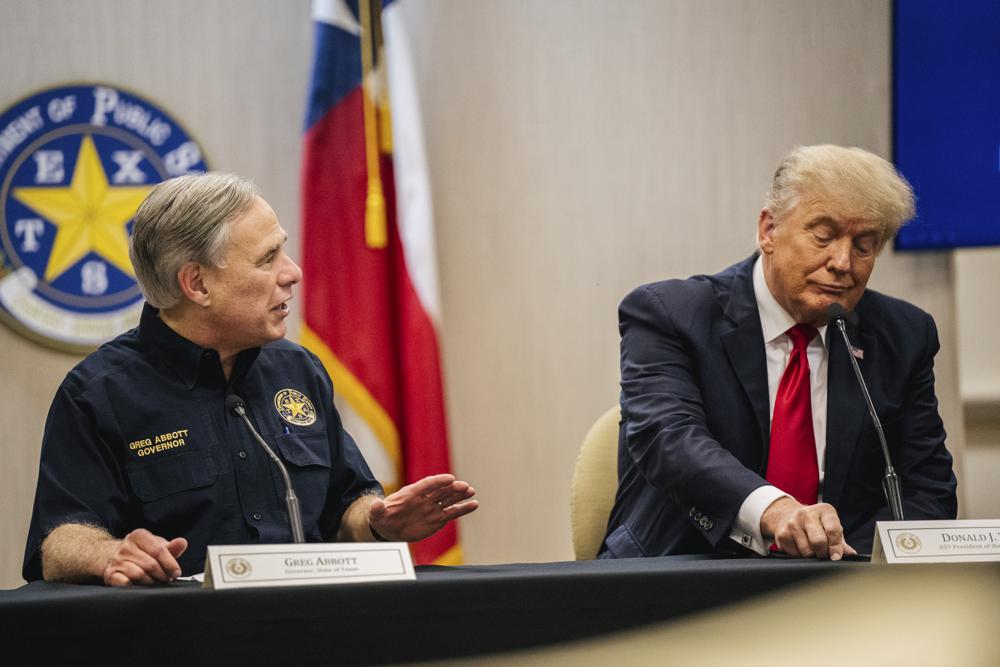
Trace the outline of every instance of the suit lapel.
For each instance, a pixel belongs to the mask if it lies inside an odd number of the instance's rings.
[[[751,258],[742,265],[733,280],[728,302],[724,305],[725,313],[733,328],[722,334],[721,338],[731,365],[752,407],[757,423],[762,451],[758,471],[762,473],[767,456],[770,423],[766,360],[764,352],[762,328],[753,290],[752,271],[755,258]]]
[[[851,462],[863,428],[868,419],[867,408],[853,371],[845,344],[838,329],[831,327],[828,331],[828,344],[829,350],[826,443],[825,455],[823,495],[823,501],[837,505],[843,493]],[[864,351],[864,359],[857,360],[866,383],[870,383],[869,375],[872,362],[878,355],[875,338],[866,334],[863,323],[859,323],[857,329],[848,325],[848,333],[854,346]]]

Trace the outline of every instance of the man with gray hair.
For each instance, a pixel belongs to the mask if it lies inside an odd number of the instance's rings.
[[[877,256],[915,212],[911,187],[888,162],[862,149],[825,145],[796,148],[781,161],[757,223],[758,254],[719,273],[640,286],[620,305],[622,418],[619,439],[619,487],[600,558],[696,553],[770,553],[835,560],[871,549],[875,522],[892,518],[880,485],[883,470],[881,449],[847,354],[857,358],[885,428],[889,449],[900,478],[906,519],[943,519],[956,517],[956,482],[934,391],[933,358],[939,346],[933,318],[915,306],[866,289]],[[848,325],[854,349],[830,337],[827,310],[833,303],[858,315],[858,324]]]
[[[448,474],[427,477],[386,497],[333,407],[333,386],[317,357],[284,338],[292,291],[302,272],[283,250],[287,237],[273,211],[250,181],[229,174],[210,173],[178,177],[155,186],[135,215],[130,254],[146,302],[139,326],[104,345],[71,370],[56,394],[45,428],[37,490],[22,572],[25,578],[121,585],[164,583],[203,570],[206,545],[290,542],[281,477],[240,420],[226,410],[226,398],[237,394],[245,403],[248,416],[286,464],[299,501],[307,541],[419,540],[478,507],[472,487]]]

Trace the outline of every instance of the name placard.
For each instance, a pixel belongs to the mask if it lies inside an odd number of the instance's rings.
[[[1000,520],[985,520],[891,521],[877,522],[871,563],[930,563],[1000,561]]]
[[[205,564],[204,588],[231,588],[328,584],[416,579],[407,543],[401,542],[380,543],[322,543],[208,546]]]

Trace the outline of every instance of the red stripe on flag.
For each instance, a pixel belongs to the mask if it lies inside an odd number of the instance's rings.
[[[334,107],[306,133],[302,188],[302,243],[304,319],[306,324],[366,389],[390,418],[399,433],[405,483],[450,470],[438,343],[434,325],[425,311],[409,277],[396,222],[395,191],[391,158],[381,156],[382,183],[387,205],[388,245],[383,249],[367,248],[364,231],[365,201],[367,190],[361,91],[359,87]],[[457,531],[453,522],[431,537],[410,547],[416,564],[431,563],[457,546]]]
[[[368,249],[364,236],[364,211],[367,188],[362,121],[362,96],[359,87],[333,108],[307,132],[305,143],[302,200],[303,228],[303,283],[305,321],[364,385],[398,426],[399,414],[394,376],[396,321],[391,308],[394,264],[388,249]],[[384,174],[387,200],[394,195],[390,170]],[[389,227],[395,229],[395,210],[388,207]],[[397,233],[390,241],[390,248],[399,244]]]

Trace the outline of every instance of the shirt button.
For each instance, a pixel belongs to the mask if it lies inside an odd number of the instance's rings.
[[[253,512],[252,518],[256,521],[260,521],[261,519],[261,515],[259,512],[255,512],[254,514]]]
[[[245,460],[247,459],[247,452],[242,450],[238,452],[238,455],[240,459]]]

